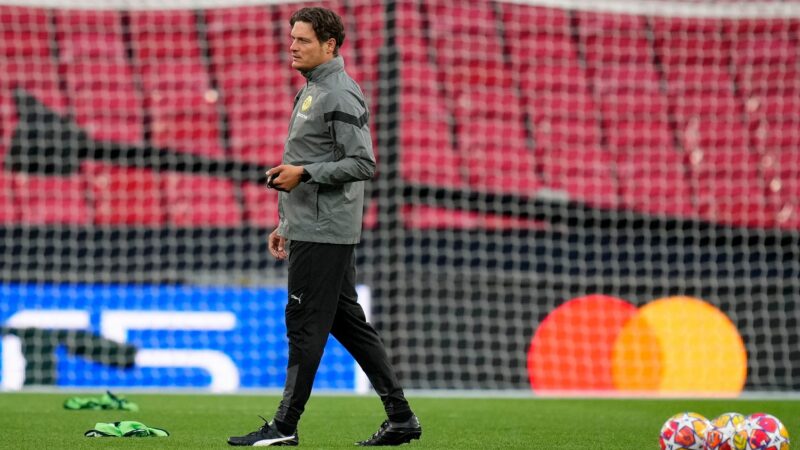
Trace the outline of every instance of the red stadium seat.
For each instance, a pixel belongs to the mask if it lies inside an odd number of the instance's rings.
[[[467,185],[465,177],[461,173],[461,157],[452,147],[449,125],[443,118],[429,117],[423,120],[419,119],[405,119],[401,121],[400,136],[400,172],[403,179],[409,182],[425,185],[464,189]]]
[[[12,176],[0,170],[0,224],[4,224],[18,222],[19,220],[16,202],[13,197],[13,180]]]
[[[678,66],[665,69],[668,92],[678,95],[695,95],[710,94],[716,96],[733,96],[733,81],[728,69],[724,67],[704,66]]]
[[[532,67],[549,65],[554,66],[575,66],[579,65],[576,46],[569,34],[543,34],[541,35],[519,36],[508,44],[511,54],[512,67],[523,70]]]
[[[794,149],[774,153],[773,160],[774,158],[773,166],[768,183],[770,191],[777,197],[781,210],[778,217],[779,222],[781,226],[795,229],[800,228],[800,154]]]
[[[162,227],[166,222],[166,200],[164,194],[164,183],[160,174],[147,169],[122,167],[104,163],[88,162],[83,165],[82,170],[87,181],[90,197],[94,205],[94,222],[98,225],[126,226],[142,225],[154,227]]]
[[[745,181],[751,178],[760,178],[758,172],[761,156],[756,152],[743,148],[726,148],[722,146],[713,147],[709,146],[706,150],[694,152],[689,155],[689,161],[692,171],[702,176],[710,174],[730,176],[734,180],[738,177]]]
[[[669,127],[668,100],[662,91],[660,78],[653,63],[653,51],[646,37],[644,18],[635,16],[582,13],[579,33],[584,46],[598,109],[603,119],[607,151],[616,157],[616,170],[606,161],[608,174],[617,180],[620,206],[635,211],[671,217],[689,217],[693,214],[691,193],[679,152],[674,148],[673,137]],[[614,185],[606,181],[606,189],[613,198]],[[614,30],[615,25],[622,30]]]
[[[135,11],[130,13],[130,26],[133,40],[134,54],[141,76],[145,106],[152,118],[152,143],[160,147],[217,158],[224,155],[219,128],[219,120],[217,105],[219,93],[212,90],[208,73],[203,64],[194,11],[176,11]]]
[[[796,35],[800,29],[800,19],[786,17],[778,20],[774,18],[738,18],[732,21],[725,21],[723,25],[725,30],[729,35],[738,36],[766,35],[789,36]]]
[[[643,35],[629,36],[622,35],[609,32],[609,34],[601,35],[591,35],[583,37],[586,60],[589,67],[597,67],[606,64],[647,64],[653,62],[653,52],[650,44]]]
[[[631,210],[666,216],[685,218],[696,216],[694,208],[688,174],[683,162],[683,156],[675,150],[655,148],[640,154],[633,152],[624,153],[618,164],[617,172],[622,206]]]
[[[592,80],[599,109],[606,124],[606,129],[612,132],[616,121],[629,122],[633,121],[644,122],[668,122],[668,97],[662,92],[660,78],[652,64],[606,64],[592,71]]]
[[[533,196],[540,187],[540,183],[536,174],[536,164],[534,152],[527,148],[524,128],[522,123],[513,119],[491,118],[477,118],[477,120],[463,120],[458,127],[458,144],[470,186],[474,189],[495,192],[510,192],[525,195]]]
[[[791,152],[800,150],[800,119],[796,116],[788,116],[777,119],[782,121],[761,120],[754,133],[755,147],[758,151],[765,152]]]
[[[284,143],[288,133],[287,119],[276,119],[261,115],[256,112],[234,110],[229,112],[228,116],[231,128],[230,144],[232,157],[238,160],[260,164],[267,168],[280,164],[282,158]]]
[[[276,24],[271,9],[267,6],[254,6],[250,7],[218,8],[207,9],[205,15],[208,40],[213,66],[219,69],[228,64],[233,64],[245,62],[268,62],[274,65],[273,69],[277,69],[281,61],[278,57],[284,48],[288,49],[289,36],[280,36],[281,39],[276,39],[275,28]]]
[[[431,40],[436,43],[433,49],[440,49],[435,55],[437,65],[443,72],[446,89],[453,92],[483,85],[505,87],[512,87],[511,78],[503,60],[498,24],[490,5],[482,3],[456,4],[449,2],[431,1],[426,3],[431,17],[435,17],[437,25],[430,28]]]
[[[671,111],[677,123],[677,132],[680,141],[686,151],[693,152],[699,149],[704,151],[717,148],[730,149],[743,149],[748,143],[748,132],[744,122],[744,106],[742,101],[734,96],[732,80],[726,68],[715,67],[687,66],[671,68],[667,73],[667,91],[669,95]]]
[[[611,95],[618,93],[646,93],[650,94],[661,93],[661,79],[655,68],[652,64],[608,64],[602,66],[591,72],[591,76],[592,82],[598,93]]]
[[[797,97],[800,92],[800,52],[797,47],[797,21],[783,20],[758,20],[752,19],[735,21],[729,24],[729,36],[732,43],[731,56],[739,87],[745,96],[762,95],[782,95],[788,97]]]
[[[218,93],[210,88],[210,81],[204,68],[195,62],[175,62],[158,61],[143,67],[141,71],[146,105],[152,118],[152,143],[157,146],[212,157],[222,157],[224,153],[219,132]]]
[[[512,36],[519,36],[524,38],[534,35],[570,35],[570,19],[568,10],[560,8],[554,8],[538,7],[525,4],[505,3],[500,3],[496,6],[501,10],[503,25],[507,33]]]
[[[579,35],[583,36],[616,34],[628,36],[635,36],[645,34],[647,27],[647,19],[643,16],[628,14],[610,13],[606,13],[594,11],[577,11],[575,15],[578,21],[579,31]]]
[[[364,212],[363,221],[363,225],[364,229],[373,230],[377,228],[379,224],[379,219],[378,202],[366,199],[367,208]]]
[[[589,82],[585,70],[577,64],[572,64],[568,62],[563,64],[542,64],[530,67],[520,79],[520,88],[527,94],[535,95],[540,92],[545,91],[576,91],[574,90],[587,91],[589,88]]]
[[[278,205],[278,191],[267,189],[262,185],[251,183],[242,183],[242,194],[244,202],[244,217],[246,222],[251,225],[259,227],[272,228],[278,225],[279,220]]]
[[[595,105],[590,94],[589,85],[585,71],[576,65],[543,65],[530,68],[523,72],[520,82],[520,88],[525,108],[530,117],[537,121],[542,118],[553,117],[563,117],[586,118],[595,116]]]
[[[735,42],[731,48],[731,52],[734,62],[737,67],[757,66],[778,66],[783,65],[791,67],[796,65],[800,57],[798,51],[796,42],[788,36],[783,37],[771,35],[765,37],[743,34],[734,36]]]
[[[586,151],[595,151],[599,148],[600,138],[600,131],[596,122],[592,120],[584,120],[565,118],[544,118],[535,123],[535,136],[537,146],[547,150],[560,148],[576,155],[575,161],[581,161],[580,153]]]
[[[59,45],[59,60],[66,63],[87,60],[99,60],[121,64],[125,63],[126,55],[121,16],[118,11],[75,10],[57,9],[55,12],[57,36]],[[103,45],[98,45],[101,41]]]
[[[156,60],[184,60],[199,62],[202,55],[197,30],[194,10],[159,10],[157,11],[131,11],[130,16],[130,23],[135,59],[143,64],[148,64]]]
[[[273,116],[286,118],[290,113],[291,103],[295,93],[290,90],[288,85],[289,71],[281,69],[272,64],[264,62],[256,62],[252,63],[233,63],[217,68],[216,75],[223,93],[224,99],[227,107],[232,107],[244,104],[251,108],[256,107]]]
[[[242,216],[240,208],[236,201],[233,182],[206,175],[195,175],[168,173],[164,176],[166,199],[169,206],[167,210],[168,223],[173,226],[180,227],[235,227],[242,225]]]
[[[417,4],[409,2],[398,2],[396,10],[396,24],[397,28],[405,31],[396,35],[396,43],[402,63],[411,62],[429,64],[430,53],[426,38],[426,34],[421,13]]]
[[[620,204],[618,184],[613,172],[605,172],[595,169],[590,169],[584,165],[560,163],[553,159],[545,162],[545,173],[542,184],[544,188],[555,192],[566,194],[570,200],[577,201],[603,208],[618,208]]]
[[[723,22],[717,18],[661,17],[655,17],[651,20],[655,44],[655,49],[665,69],[690,65],[712,66],[723,67],[727,65],[729,60],[728,50],[731,42],[723,33]]]
[[[694,118],[700,118],[706,120],[725,120],[729,122],[737,121],[742,122],[744,107],[742,102],[729,93],[720,93],[695,95],[689,94],[674,94],[669,96],[673,114],[677,121],[685,123]]]
[[[692,118],[684,124],[678,124],[682,127],[678,131],[678,136],[685,151],[690,152],[702,152],[729,151],[740,152],[744,150],[748,143],[748,133],[739,121],[729,122],[722,118],[718,120],[709,119],[703,120]]]
[[[550,188],[567,193],[574,199],[605,207],[615,207],[618,203],[617,187],[612,169],[614,158],[612,153],[600,147],[600,131],[597,123],[592,120],[546,118],[535,123],[535,140],[537,148],[537,160],[542,166],[544,184]]]
[[[49,107],[61,112],[65,110],[67,103],[59,88],[58,70],[51,55],[52,30],[50,26],[52,12],[45,9],[9,6],[0,9],[0,45],[0,93],[11,96],[11,91],[16,88],[23,88]]]
[[[526,134],[521,105],[518,98],[509,89],[477,86],[472,90],[455,91],[453,99],[453,112],[456,123],[457,143],[470,185],[476,189],[497,192],[512,192],[532,196],[540,186],[536,175],[533,149],[527,143]]]
[[[789,65],[776,65],[772,66],[739,66],[737,69],[737,83],[742,93],[747,96],[752,95],[778,95],[793,98],[800,96],[800,67]]]
[[[20,61],[27,57],[33,60],[40,60],[50,58],[51,43],[50,38],[50,31],[51,11],[47,9],[10,6],[4,6],[0,11],[0,55],[3,59],[7,59]]]
[[[645,160],[651,152],[670,152],[677,153],[674,147],[673,135],[666,122],[649,121],[644,118],[640,120],[616,120],[607,122],[605,128],[609,149],[620,154],[630,153],[641,156]]]
[[[384,5],[376,2],[350,2],[350,27],[346,26],[351,32],[345,45],[354,49],[359,56],[358,65],[358,77],[354,76],[365,91],[369,100],[376,98],[375,91],[377,87],[379,58],[380,52],[384,44],[384,28],[385,24]],[[355,65],[351,64],[346,69],[350,72]]]
[[[56,64],[50,60],[38,58],[24,61],[0,60],[0,88],[5,93],[9,93],[15,88],[22,88],[31,94],[48,107],[63,114],[67,106],[67,100],[59,88],[58,70]],[[30,73],[35,73],[36,77],[31,77]]]
[[[19,220],[24,224],[37,225],[63,224],[68,225],[89,225],[92,220],[92,212],[86,200],[85,182],[79,174],[66,177],[19,174],[12,174],[12,179],[15,203],[17,207]]]
[[[698,209],[700,216],[713,222],[741,226],[749,226],[762,228],[775,226],[777,219],[778,212],[775,206],[770,203],[763,181],[754,176],[746,179],[734,179],[727,177],[716,177],[710,176],[696,179],[699,184],[695,194]]]
[[[405,61],[400,64],[399,71],[399,80],[403,95],[419,94],[426,103],[429,102],[431,97],[441,95],[442,91],[442,87],[438,80],[438,73],[434,67],[426,62],[409,61]]]
[[[528,113],[532,120],[537,121],[547,118],[571,118],[579,120],[590,120],[596,116],[595,103],[591,96],[586,92],[577,90],[575,91],[549,91],[543,90],[538,93],[525,105]]]
[[[703,152],[693,152],[690,156],[691,177],[696,188],[695,194],[700,215],[709,220],[728,224],[752,226],[773,226],[775,219],[776,211],[767,199],[767,185],[759,170],[761,157],[758,153],[745,149],[726,149],[723,145]]]
[[[451,113],[447,108],[443,93],[443,87],[437,80],[437,70],[424,59],[409,58],[403,61],[400,66],[401,99],[400,106],[400,175],[407,182],[431,186],[462,189],[467,186],[466,176],[463,172],[461,155],[453,146],[453,138],[449,121]],[[414,17],[417,15],[417,11],[406,5],[399,8]]]
[[[88,62],[76,61],[65,65],[65,72],[70,94],[70,100],[75,114],[76,122],[84,128],[94,139],[137,144],[143,143],[143,129],[142,98],[135,85],[131,69],[124,62],[118,63],[110,60]]]
[[[404,62],[409,61],[419,63],[428,63],[430,56],[429,47],[426,45],[424,37],[412,32],[410,34],[397,37],[397,45],[401,60]]]
[[[784,229],[793,230],[800,229],[800,202],[794,201],[789,201],[779,205],[776,222],[779,227]]]
[[[667,97],[657,92],[619,92],[615,94],[601,95],[598,107],[606,123],[606,129],[611,128],[615,122],[620,121],[660,122],[667,123],[669,119],[668,114],[668,101]]]
[[[48,56],[42,59],[37,55],[30,55],[7,58],[0,56],[0,139],[0,167],[2,165],[11,137],[15,130],[18,123],[18,115],[17,106],[14,100],[14,89],[20,88],[33,95],[37,101],[58,114],[66,115],[68,103],[66,98],[59,87],[58,69]],[[20,12],[20,18],[29,17]]]
[[[18,118],[13,98],[0,91],[0,170],[4,167],[5,158],[9,147],[11,138],[18,123]]]
[[[592,11],[581,11],[576,13],[579,39],[582,45],[588,68],[609,67],[632,64],[643,65],[652,64],[653,58],[653,51],[647,37],[646,19],[642,16],[637,16],[626,14],[601,13]]]
[[[344,16],[346,0],[330,0],[312,1],[306,0],[302,1],[289,3],[280,3],[276,5],[276,11],[278,23],[282,26],[284,26],[287,31],[283,36],[289,36],[288,30],[290,29],[289,24],[289,20],[293,12],[301,8],[318,6],[330,9],[336,12],[341,16]]]
[[[260,63],[236,63],[217,67],[217,76],[221,86],[228,119],[230,155],[241,160],[271,165],[280,160],[283,148],[283,142],[288,132],[287,123],[293,95],[288,86],[289,69],[282,70],[273,64],[258,62]]]
[[[512,90],[489,87],[476,86],[474,89],[454,92],[452,97],[453,105],[453,112],[458,121],[480,118],[502,118],[514,123],[522,121],[522,106],[519,99]]]

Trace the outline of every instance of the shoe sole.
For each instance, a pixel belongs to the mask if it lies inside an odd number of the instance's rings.
[[[277,439],[268,439],[255,442],[252,446],[297,446],[298,442],[283,438],[279,438]]]
[[[362,445],[359,443],[356,444],[359,446],[397,446],[409,443],[413,440],[421,438],[422,430],[411,430],[413,431],[394,432],[392,438],[383,443],[379,444],[369,445]]]
[[[410,432],[404,435],[398,445],[409,443],[413,440],[417,439],[418,441],[420,438],[422,433],[421,430],[420,431],[416,431]]]
[[[284,438],[279,438],[275,439],[267,439],[256,441],[252,443],[239,443],[228,441],[228,444],[232,446],[298,446],[299,442],[290,439]]]

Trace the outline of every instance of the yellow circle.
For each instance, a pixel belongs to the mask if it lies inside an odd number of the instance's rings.
[[[313,99],[313,97],[309,95],[305,99],[302,104],[301,107],[302,112],[306,112],[311,106]]]
[[[688,297],[671,297],[653,301],[640,308],[639,312],[626,323],[616,341],[612,356],[614,383],[619,390],[651,390],[656,387],[659,392],[666,393],[738,394],[743,388],[747,373],[747,356],[743,341],[737,329],[725,314],[715,307],[699,299]]]

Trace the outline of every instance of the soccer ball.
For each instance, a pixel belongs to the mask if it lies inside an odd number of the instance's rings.
[[[703,448],[705,450],[744,450],[746,442],[746,433],[744,429],[745,418],[741,413],[729,412],[721,415],[710,421],[710,427],[707,431]]]
[[[772,415],[764,413],[757,413],[747,416],[745,422],[746,443],[744,450],[789,450],[790,441],[788,431],[778,418]]]
[[[706,432],[710,425],[709,421],[702,415],[692,412],[685,412],[674,415],[665,422],[661,429],[659,437],[659,442],[661,450],[702,450],[705,440]]]

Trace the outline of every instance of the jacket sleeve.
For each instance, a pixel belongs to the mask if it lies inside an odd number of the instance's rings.
[[[369,112],[363,99],[348,91],[343,91],[334,95],[330,95],[324,106],[324,120],[332,139],[333,144],[331,161],[311,163],[304,166],[311,176],[310,182],[315,183],[335,185],[371,179],[375,173],[376,165],[368,122]]]

